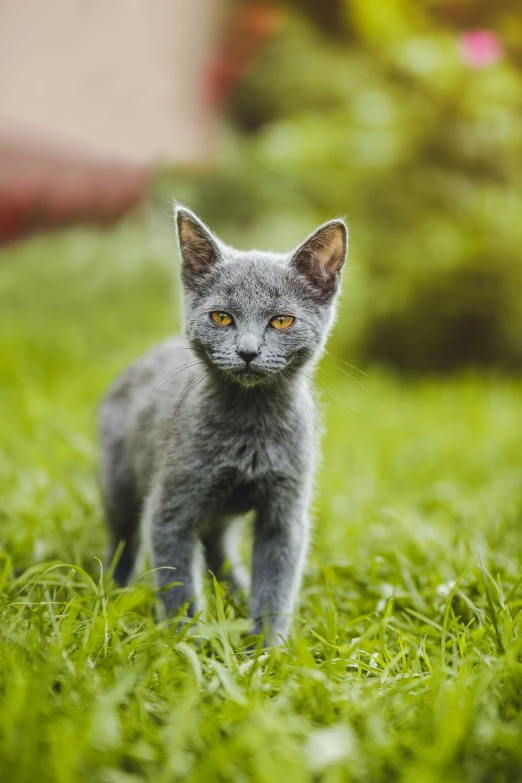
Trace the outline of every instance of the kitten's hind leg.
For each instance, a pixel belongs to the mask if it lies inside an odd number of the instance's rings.
[[[111,565],[120,548],[121,550],[113,572],[113,580],[122,586],[126,586],[132,578],[139,547],[139,515],[134,504],[119,509],[113,515],[107,514],[110,531],[110,546],[107,564]]]
[[[226,580],[230,585],[233,593],[240,595],[247,592],[249,588],[249,578],[240,555],[240,529],[242,525],[242,519],[235,519],[204,532],[202,540],[207,568],[213,573],[218,580]]]
[[[109,535],[109,552],[107,564],[111,564],[121,544],[122,549],[114,570],[113,577],[118,584],[125,586],[131,579],[139,546],[139,529],[141,505],[130,469],[123,460],[120,449],[113,447],[105,455],[104,464],[100,479],[104,509]]]

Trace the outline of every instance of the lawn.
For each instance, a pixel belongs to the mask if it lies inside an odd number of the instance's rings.
[[[209,611],[197,630],[200,642],[154,619],[154,592],[145,578],[124,591],[114,588],[103,567],[105,540],[96,481],[95,407],[107,384],[130,359],[179,326],[176,255],[171,230],[128,226],[102,237],[85,230],[36,240],[4,252],[0,267],[0,774],[5,783],[228,781],[270,783],[308,781],[495,783],[522,780],[522,510],[521,381],[471,375],[439,380],[403,380],[384,370],[364,367],[368,377],[327,355],[321,367],[318,388],[324,410],[323,458],[317,482],[314,539],[293,634],[286,648],[250,655],[240,650],[245,611],[230,602],[221,586],[208,585]]]

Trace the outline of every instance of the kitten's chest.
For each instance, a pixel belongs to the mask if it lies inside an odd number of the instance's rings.
[[[215,467],[217,473],[237,476],[237,481],[249,483],[264,478],[291,473],[299,469],[303,455],[303,434],[299,428],[299,424],[292,415],[269,415],[264,411],[232,411],[223,416],[215,415],[212,421],[212,428],[207,430],[210,441],[203,444],[205,451],[209,450],[216,456]]]

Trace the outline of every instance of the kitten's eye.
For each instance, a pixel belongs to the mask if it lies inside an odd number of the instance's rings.
[[[232,325],[233,321],[232,317],[228,314],[223,312],[215,311],[211,313],[211,318],[217,325],[222,326],[227,326]]]
[[[272,319],[270,323],[272,327],[278,330],[283,330],[288,328],[295,322],[295,318],[291,316],[281,315]]]

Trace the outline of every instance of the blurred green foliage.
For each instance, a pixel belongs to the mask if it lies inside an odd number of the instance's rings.
[[[522,14],[516,2],[472,3],[467,0],[419,3],[412,0],[383,0],[317,3],[291,2],[285,24],[244,80],[229,108],[230,125],[219,170],[192,181],[182,192],[212,225],[227,236],[286,249],[321,220],[345,213],[352,228],[351,270],[347,277],[336,348],[344,357],[383,360],[408,370],[450,370],[466,363],[522,368],[522,195],[520,187],[522,168]],[[505,48],[498,62],[475,70],[462,58],[460,34],[478,27],[495,31]]]

